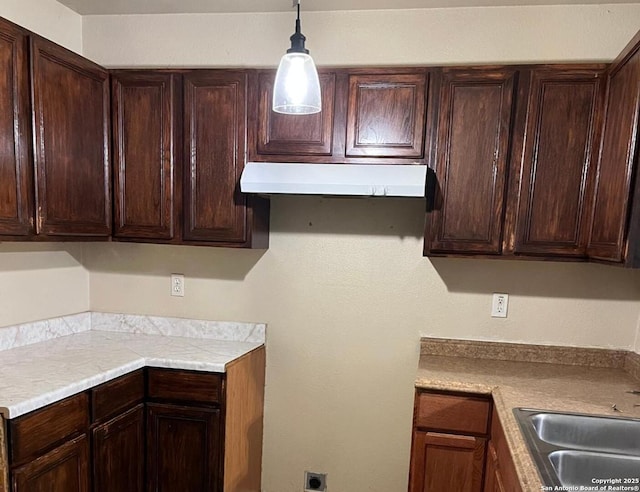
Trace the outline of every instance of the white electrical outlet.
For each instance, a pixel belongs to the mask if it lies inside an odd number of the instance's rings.
[[[506,318],[508,309],[509,295],[501,293],[493,293],[491,316],[495,318]]]
[[[184,291],[185,285],[184,275],[180,274],[171,274],[171,296],[185,297]]]

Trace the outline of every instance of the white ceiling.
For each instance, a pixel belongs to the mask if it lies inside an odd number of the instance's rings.
[[[288,11],[292,9],[293,0],[57,0],[82,15],[101,14],[213,13],[248,12],[273,12]],[[574,4],[629,3],[637,3],[639,0],[302,0],[301,4],[303,11],[367,10],[459,7],[486,6]]]

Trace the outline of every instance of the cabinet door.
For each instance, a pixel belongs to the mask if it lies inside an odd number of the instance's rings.
[[[28,51],[27,36],[22,29],[0,18],[0,235],[26,236],[33,232],[33,176],[29,148],[30,142],[28,64]]]
[[[485,439],[476,437],[420,431],[414,431],[409,492],[480,492],[482,488],[485,448]]]
[[[488,450],[488,468],[493,467],[495,472],[493,478],[486,478],[493,482],[488,485],[493,485],[495,489],[486,488],[485,490],[490,491],[494,490],[502,492],[522,492],[523,489],[520,483],[504,431],[495,408],[492,413],[491,430],[491,438]]]
[[[144,406],[140,404],[127,412],[97,427],[92,431],[93,461],[93,474],[94,492],[113,492],[118,491],[145,492],[144,469],[145,441],[144,424]]]
[[[117,72],[112,78],[112,109],[114,140],[114,236],[122,238],[163,239],[173,239],[175,205],[174,190],[176,163],[176,102],[175,97],[177,75],[148,71],[144,72]]]
[[[147,412],[147,463],[148,491],[153,492],[221,492],[222,477],[220,472],[221,466],[220,411],[216,409],[204,409],[181,406],[157,404],[149,404]]]
[[[415,159],[424,158],[424,151],[428,78],[425,71],[412,73],[353,74],[349,76],[346,152],[346,157],[381,157]]]
[[[79,56],[39,37],[31,37],[33,100],[33,117],[35,137],[35,159],[37,190],[37,229],[40,234],[56,236],[109,236],[111,230],[110,172],[109,156],[110,140],[109,117],[109,76],[106,70]]]
[[[524,149],[516,149],[516,155],[521,155],[521,179],[515,243],[515,253],[538,255],[585,257],[589,226],[589,217],[597,153],[603,91],[602,67],[586,68],[554,68],[534,70],[527,105],[527,122],[523,141]]]
[[[487,455],[485,473],[484,492],[507,492],[505,488],[504,488],[502,476],[499,468],[498,457],[493,442],[489,441],[487,448]]]
[[[514,83],[516,72],[512,69],[444,69],[440,93],[439,120],[437,134],[436,175],[438,183],[435,210],[429,213],[425,249],[425,253],[467,253],[500,254],[502,245],[503,222],[506,194],[505,190],[510,139],[510,129],[514,104]]]
[[[89,451],[87,437],[83,435],[68,442],[25,465],[13,470],[12,492],[89,492],[89,471],[88,467]]]
[[[247,198],[239,191],[239,181],[245,160],[246,95],[247,82],[245,72],[223,71],[202,71],[184,74],[185,142],[184,239],[190,241],[244,243],[247,239]]]
[[[639,251],[640,228],[637,212],[640,206],[637,188],[635,192],[634,204],[635,214],[629,214],[629,209],[633,186],[634,166],[638,158],[638,132],[640,104],[640,34],[611,67],[608,74],[608,83],[607,106],[601,152],[598,167],[594,209],[588,251],[590,258],[618,262],[625,260],[626,252],[627,224],[633,237],[631,251],[636,266],[640,266]]]
[[[334,115],[334,105],[336,81],[336,74],[332,72],[319,72],[322,97],[322,112],[311,115],[285,115],[274,112],[272,108],[273,87],[275,72],[261,72],[258,76],[258,95],[257,128],[254,129],[255,133],[257,154],[262,156],[267,155],[296,156],[331,156],[333,149]]]

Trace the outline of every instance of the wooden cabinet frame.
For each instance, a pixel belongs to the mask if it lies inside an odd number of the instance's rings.
[[[108,477],[112,466],[124,465],[140,486],[140,471],[148,467],[141,491],[156,485],[163,490],[158,481],[163,475],[152,473],[165,446],[161,434],[154,434],[145,416],[162,414],[171,419],[199,422],[206,427],[208,436],[205,440],[207,451],[202,471],[206,490],[230,492],[259,492],[261,484],[262,444],[265,378],[265,347],[260,347],[227,364],[225,373],[212,373],[171,369],[150,368],[139,370],[7,422],[0,418],[0,492],[9,492],[9,482],[12,492],[29,492],[24,487],[30,480],[38,478],[71,459],[76,459],[78,473],[72,477],[62,472],[65,480],[79,479],[81,492],[88,492],[92,477]],[[146,444],[137,466],[104,445],[115,436],[130,447],[138,445],[141,432]],[[94,482],[94,489],[111,491],[122,477],[116,477],[101,488]],[[14,441],[7,441],[7,431]],[[129,458],[137,455],[130,449]],[[69,487],[55,490],[77,490]],[[145,455],[151,460],[145,464]],[[157,449],[148,448],[157,444]]]

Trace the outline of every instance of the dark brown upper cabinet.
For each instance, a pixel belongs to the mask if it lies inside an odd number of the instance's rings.
[[[247,72],[238,70],[119,70],[112,73],[112,109],[114,144],[114,239],[127,241],[218,246],[268,248],[268,200],[239,193],[239,179],[245,163]]]
[[[37,233],[49,236],[80,236],[109,237],[111,233],[110,166],[110,116],[109,75],[106,70],[82,57],[40,37],[31,36],[31,59],[36,182],[36,203]]]
[[[334,107],[336,84],[336,72],[319,72],[322,97],[322,111],[316,114],[308,115],[284,115],[272,111],[273,88],[275,73],[271,71],[261,71],[256,76],[258,81],[252,81],[252,85],[258,85],[252,89],[257,90],[257,112],[252,111],[250,116],[258,119],[253,121],[252,128],[254,134],[250,137],[255,141],[257,154],[269,156],[281,156],[279,160],[286,159],[291,160],[304,159],[310,156],[332,156],[333,152],[334,117]]]
[[[640,101],[640,31],[607,71],[608,89],[601,151],[598,163],[594,206],[588,248],[589,257],[597,260],[618,263],[633,267],[640,267],[640,174],[638,170],[638,141]]]
[[[429,199],[433,210],[427,217],[427,228],[425,236],[425,254],[471,253],[486,254],[500,254],[502,248],[503,222],[506,193],[506,182],[511,126],[514,110],[517,70],[510,68],[479,68],[444,68],[439,95],[439,114],[437,128],[437,148],[435,160],[435,172],[438,177],[438,186],[434,188],[435,196]]]
[[[319,71],[323,110],[315,115],[281,115],[272,111],[272,94],[275,71],[267,70],[259,71],[250,78],[250,108],[258,108],[249,112],[249,135],[248,157],[250,161],[318,163],[377,164],[425,164],[429,136],[426,130],[429,82],[432,70],[424,68],[339,69]]]
[[[0,18],[0,236],[28,236],[34,233],[33,206],[33,176],[30,146],[31,128],[29,118],[28,37],[26,31]]]
[[[438,134],[434,160],[435,184],[431,187],[435,198],[429,202],[425,240],[425,255],[488,255],[514,258],[518,256],[586,260],[595,178],[595,168],[598,156],[605,91],[605,65],[546,65],[533,67],[458,69],[443,69],[439,106]],[[484,73],[486,80],[476,80]]]
[[[596,164],[598,155],[601,117],[605,86],[603,74],[606,66],[565,66],[543,67],[532,70],[526,106],[526,124],[514,146],[514,166],[521,181],[510,190],[517,195],[517,219],[514,250],[516,254],[549,256],[586,257],[586,252]]]
[[[349,76],[348,97],[348,108],[346,134],[346,157],[381,157],[415,159],[420,159],[424,157],[427,86],[427,75],[425,71],[414,73],[399,73],[353,74]]]
[[[114,236],[118,238],[172,240],[175,235],[175,222],[178,214],[176,192],[179,192],[176,153],[180,151],[177,145],[179,102],[177,95],[180,79],[178,74],[148,71],[133,72],[124,71],[112,73],[112,107],[114,150]]]
[[[266,247],[263,243],[266,237],[256,231],[265,229],[258,227],[265,220],[259,216],[258,206],[254,207],[249,203],[260,199],[242,194],[239,188],[239,181],[244,166],[246,150],[246,111],[247,73],[243,71],[221,70],[188,72],[184,74],[184,131],[185,151],[184,174],[183,235],[184,241],[198,243],[216,243],[226,245]]]

